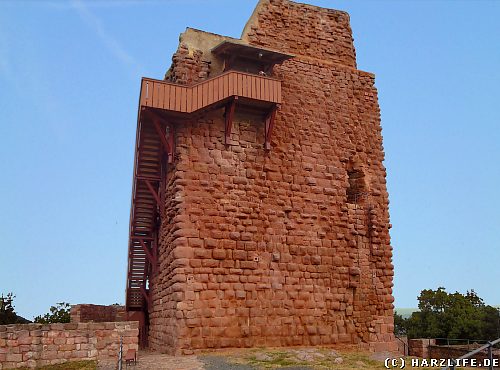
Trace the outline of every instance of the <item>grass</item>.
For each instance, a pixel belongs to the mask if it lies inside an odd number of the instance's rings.
[[[49,365],[38,367],[37,366],[36,370],[97,370],[97,361],[89,360],[85,361],[72,361],[64,363],[53,365]],[[19,370],[30,370],[27,368],[22,368]]]
[[[260,348],[258,349],[252,349],[245,352],[241,352],[225,355],[229,362],[233,363],[250,365],[258,369],[274,369],[285,368],[289,366],[300,366],[316,370],[331,369],[360,370],[379,370],[386,369],[383,360],[374,359],[372,353],[352,350],[343,350],[332,352],[332,349],[326,348],[305,349],[297,348],[285,350],[279,349]],[[299,352],[311,354],[313,358],[306,360],[301,360],[296,356]],[[411,367],[411,357],[404,358],[406,363],[405,369],[424,369],[423,367]],[[337,356],[342,358],[342,363],[334,363]]]
[[[288,350],[278,349],[261,349],[252,349],[245,354],[240,353],[238,356],[230,356],[229,360],[234,363],[246,364],[251,365],[259,369],[276,369],[291,366],[305,366],[316,369],[385,369],[383,362],[371,359],[369,353],[359,352],[336,351],[332,353],[332,350],[327,348],[318,348],[313,352],[306,350],[304,352],[312,356],[312,359],[306,360],[301,360],[297,358],[297,354],[305,349],[292,349]],[[342,357],[343,363],[337,363],[334,362],[336,357]]]

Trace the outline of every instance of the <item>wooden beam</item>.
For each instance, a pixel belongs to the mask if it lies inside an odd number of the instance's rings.
[[[265,148],[266,150],[270,150],[270,143],[275,120],[276,112],[279,108],[279,104],[275,104],[271,109],[267,116],[265,120]]]
[[[159,118],[155,115],[153,118],[153,124],[162,144],[162,147],[167,154],[168,158],[168,163],[173,163],[174,147],[174,125],[166,123],[169,125],[169,134],[168,139],[160,122]]]
[[[160,138],[163,147],[168,156],[168,163],[173,163],[174,147],[174,125],[170,123],[166,122],[164,118],[156,113],[150,110],[148,114],[153,122],[156,131]],[[169,136],[167,137],[164,130],[162,130],[162,122],[165,122],[169,127]]]
[[[154,238],[152,237],[146,236],[142,236],[132,235],[131,234],[130,239],[137,240],[142,240],[140,239],[148,241],[154,240]]]
[[[155,182],[157,181],[161,181],[161,179],[156,177],[140,176],[136,176],[137,181],[138,180],[142,180],[155,181]]]
[[[155,199],[159,208],[161,207],[161,202],[160,198],[158,194],[155,190],[151,184],[149,180],[144,180],[148,189]]]
[[[234,62],[236,58],[236,55],[232,54],[229,55],[225,54],[223,66],[223,72],[225,72],[231,69]]]
[[[153,271],[157,271],[156,270],[157,261],[155,257],[151,252],[142,239],[139,239],[140,244],[142,248],[146,254],[146,256],[151,265],[153,269]]]
[[[143,285],[142,287],[141,285],[140,289],[143,296],[147,302],[148,306],[148,308],[151,307],[151,300],[150,296],[148,292]]]
[[[170,152],[171,149],[168,142],[166,138],[165,132],[161,129],[163,128],[158,119],[154,118],[153,121],[154,127],[157,133],[160,138],[161,143],[166,153]]]
[[[225,118],[225,143],[226,147],[229,144],[232,127],[233,120],[236,101],[238,100],[238,96],[234,96],[234,98],[226,105],[225,110],[224,116]]]
[[[175,141],[174,138],[174,126],[173,124],[169,124],[169,134],[167,139],[170,149],[169,153],[168,151],[168,156],[167,163],[171,164],[172,162],[173,164],[174,154]]]

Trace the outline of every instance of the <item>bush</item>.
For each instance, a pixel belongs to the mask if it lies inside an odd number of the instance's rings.
[[[41,315],[34,318],[34,322],[43,324],[58,323],[70,323],[70,303],[61,302],[56,304],[56,306],[50,306],[50,313],[46,313],[45,315],[41,316]]]
[[[464,295],[460,293],[447,293],[444,287],[440,287],[436,290],[429,289],[421,291],[419,298],[419,311],[415,312],[407,319],[395,316],[395,332],[405,330],[409,338],[442,338],[489,340],[500,338],[500,313],[496,308],[484,304],[483,300],[472,290]]]
[[[3,293],[0,298],[0,325],[18,324],[22,324],[29,323],[30,321],[16,314],[14,308],[14,303],[13,303],[15,296],[13,293],[7,293],[5,297]]]

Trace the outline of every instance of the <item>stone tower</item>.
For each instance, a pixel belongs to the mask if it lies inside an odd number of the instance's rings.
[[[367,349],[393,350],[392,250],[379,108],[373,74],[358,70],[348,13],[282,0],[260,0],[239,40],[192,29],[185,30],[164,81],[142,79],[132,207],[127,302],[129,317],[140,317],[143,337],[152,349],[173,353],[189,353],[199,349],[233,347],[358,344]]]

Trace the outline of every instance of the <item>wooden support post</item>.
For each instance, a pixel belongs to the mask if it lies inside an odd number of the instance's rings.
[[[144,286],[141,286],[140,289],[143,296],[147,302],[149,309],[151,306],[151,299],[149,293],[145,288]]]
[[[223,66],[223,72],[230,70],[236,58],[236,55],[232,55],[228,56],[226,55],[224,59]]]
[[[271,109],[268,115],[265,120],[265,148],[266,150],[270,150],[270,145],[273,127],[274,127],[274,124],[276,113],[280,106],[279,104],[275,104]]]
[[[236,102],[238,100],[238,96],[234,96],[234,98],[226,105],[225,110],[224,116],[225,118],[225,146],[229,145],[230,138],[232,127]]]
[[[174,147],[174,138],[173,125],[169,124],[169,132],[168,139],[159,120],[156,116],[153,116],[153,124],[157,133],[160,138],[161,143],[164,150],[167,154],[168,158],[168,163],[173,163]]]
[[[152,244],[152,253],[154,258],[156,262],[157,265],[158,263],[158,232],[159,231],[155,232],[155,239],[152,241],[151,246]]]
[[[146,256],[152,267],[152,272],[155,273],[157,269],[157,260],[155,255],[150,250],[146,245],[142,239],[139,239],[140,244],[142,248],[146,254]]]
[[[144,180],[148,189],[155,199],[158,207],[161,207],[161,202],[160,198],[158,194],[155,190],[151,184],[149,180]]]
[[[168,153],[168,158],[167,163],[171,164],[172,162],[173,164],[174,154],[174,126],[173,124],[169,124],[169,129],[168,142],[170,150]]]

